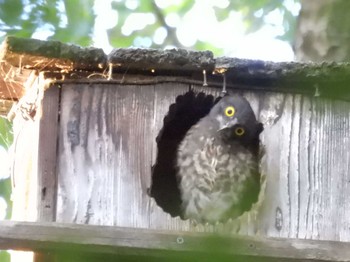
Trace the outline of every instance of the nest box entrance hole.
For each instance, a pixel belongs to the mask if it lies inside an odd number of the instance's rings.
[[[173,217],[179,216],[183,219],[183,214],[181,208],[181,199],[177,176],[177,169],[176,165],[177,151],[180,144],[189,129],[210,112],[211,108],[222,98],[211,95],[207,95],[203,92],[197,93],[190,91],[182,95],[177,96],[175,102],[169,106],[169,109],[163,120],[163,126],[156,137],[157,147],[157,155],[156,162],[152,168],[152,183],[149,191],[150,195],[162,209]]]

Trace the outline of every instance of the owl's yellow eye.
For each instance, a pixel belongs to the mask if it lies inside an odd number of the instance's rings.
[[[245,132],[245,131],[243,127],[237,127],[237,129],[236,127],[234,131],[237,136],[242,136]]]
[[[225,115],[228,117],[233,117],[235,113],[235,108],[233,106],[229,106],[227,107],[226,107],[225,111]]]

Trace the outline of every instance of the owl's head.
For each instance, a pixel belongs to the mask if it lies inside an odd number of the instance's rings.
[[[250,143],[257,140],[259,136],[263,129],[263,125],[257,121],[254,113],[249,103],[246,99],[241,96],[236,95],[234,96],[226,96],[221,99],[211,110],[209,114],[211,118],[217,121],[218,130],[217,131],[219,135],[225,139],[232,139],[239,140],[246,143]]]

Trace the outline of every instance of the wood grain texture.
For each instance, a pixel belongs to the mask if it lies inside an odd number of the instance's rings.
[[[60,128],[57,221],[141,228],[203,232],[229,232],[249,235],[346,241],[350,239],[348,218],[350,209],[347,194],[350,178],[349,152],[350,142],[349,133],[350,105],[345,102],[307,96],[275,93],[243,91],[231,91],[236,94],[242,94],[249,100],[255,113],[265,128],[261,136],[262,148],[261,168],[262,180],[262,187],[259,201],[250,212],[246,212],[240,218],[223,225],[195,225],[164,213],[147,194],[151,179],[151,167],[156,157],[156,146],[155,139],[162,125],[162,121],[170,104],[174,103],[176,96],[187,91],[190,86],[182,84],[163,84],[156,85],[136,86],[130,85],[81,85],[67,84],[63,86]],[[192,86],[193,90],[219,95],[219,89],[210,87]]]
[[[41,107],[42,115],[40,121],[38,148],[38,191],[38,221],[46,221],[50,222],[55,221],[56,205],[56,195],[57,191],[56,184],[57,179],[56,175],[57,153],[58,126],[59,110],[59,98],[60,100],[59,87],[54,85],[45,91]]]
[[[111,136],[106,135],[106,107],[101,103],[106,101],[106,94],[102,102],[102,95],[107,89],[97,88],[93,89],[88,86],[66,86],[62,91],[58,159],[59,163],[58,176],[57,221],[64,222],[68,222],[113,225],[113,219],[115,211],[112,207],[114,194],[114,179],[116,170],[115,153],[116,149]]]
[[[71,254],[84,252],[93,255],[97,253],[114,255],[114,259],[121,255],[126,256],[135,256],[139,259],[143,257],[145,262],[153,258],[167,260],[176,258],[178,262],[186,258],[190,261],[237,261],[274,261],[275,258],[279,261],[347,261],[350,256],[350,243],[330,241],[252,237],[244,237],[236,235],[215,235],[202,233],[176,232],[170,232],[155,230],[135,229],[105,226],[80,225],[56,223],[40,223],[0,221],[0,248],[4,249],[9,248],[17,250],[53,251],[59,254]]]
[[[233,91],[234,94],[241,94],[249,100],[256,115],[265,126],[265,131],[261,134],[262,146],[261,171],[262,175],[262,190],[259,203],[254,206],[251,212],[244,213],[239,219],[229,222],[224,225],[208,226],[199,225],[190,227],[190,231],[209,231],[234,232],[246,235],[256,235],[316,239],[338,240],[349,241],[348,212],[348,203],[346,195],[349,181],[349,154],[347,149],[350,145],[349,136],[349,113],[350,105],[345,102],[298,95],[289,95],[274,93],[261,93]],[[195,86],[194,89],[215,95],[219,95],[217,88]]]
[[[41,108],[40,109],[41,115],[38,134],[38,142],[37,185],[37,220],[42,221],[51,222],[55,221],[56,210],[57,176],[56,170],[57,160],[57,149],[58,129],[59,107],[60,94],[59,87],[60,86],[54,85],[45,91],[41,104]],[[54,261],[54,258],[47,254],[39,254],[35,253],[34,258],[34,262],[45,262]]]
[[[349,113],[350,105],[344,102],[313,98],[296,95],[286,95],[266,94],[261,105],[260,117],[265,124],[265,130],[262,137],[262,141],[265,151],[265,157],[262,163],[262,168],[266,175],[267,180],[266,195],[264,203],[264,210],[260,216],[260,226],[262,234],[270,236],[291,237],[314,239],[340,240],[345,241],[350,240],[349,227],[343,226],[348,224],[349,211],[349,202],[346,195],[350,178],[348,149],[350,145],[349,136]],[[274,98],[275,103],[270,103],[266,96]],[[271,117],[270,111],[275,111],[275,117]],[[271,105],[275,107],[271,110]]]
[[[41,81],[43,79],[37,79],[26,86],[27,93],[19,102],[15,110],[13,123],[14,141],[10,150],[13,156],[11,163],[12,181],[13,186],[11,199],[12,201],[12,213],[11,220],[24,221],[36,221],[42,218],[52,222],[52,216],[43,215],[42,211],[46,209],[44,206],[47,202],[46,201],[40,202],[41,191],[40,187],[42,179],[39,174],[43,175],[41,171],[40,164],[43,155],[39,153],[39,145],[43,145],[43,140],[47,139],[50,132],[40,137],[38,136],[43,124],[41,116],[42,111],[47,109],[47,100],[41,104],[43,91],[45,87],[45,83]],[[30,252],[11,252],[11,261],[32,261],[34,253]],[[46,124],[52,120],[56,123],[50,123],[52,127],[57,126],[57,116],[56,119],[48,119],[44,117]],[[54,96],[56,100],[55,106],[58,107],[58,97]],[[55,160],[56,156],[48,162],[46,167],[51,164],[51,160]],[[53,193],[57,190],[51,187],[51,192]],[[54,205],[55,198],[50,200]],[[49,126],[45,131],[51,130]],[[47,153],[51,150],[49,149],[45,151]],[[49,176],[43,180],[50,179]],[[46,259],[40,261],[51,261]],[[54,210],[50,210],[52,215]],[[56,109],[56,117],[58,112]],[[53,136],[57,138],[56,134]]]
[[[147,191],[151,183],[151,167],[155,161],[157,153],[155,139],[163,124],[163,119],[170,106],[178,95],[182,95],[189,90],[189,86],[181,84],[163,84],[156,87],[152,85],[147,87],[133,86],[84,86],[65,85],[62,89],[62,106],[60,123],[59,148],[58,198],[57,221],[109,225],[177,230],[189,229],[189,221],[183,221],[179,218],[173,218],[158,207],[153,198],[148,197]]]
[[[59,156],[58,202],[57,221],[138,227],[149,227],[150,199],[147,195],[147,189],[150,184],[150,173],[152,162],[152,154],[153,142],[151,138],[154,124],[154,86],[139,87],[135,86],[81,86],[77,87],[68,85],[63,88]]]
[[[12,185],[13,183],[11,200],[13,201],[12,210],[12,220],[32,221],[36,221],[37,217],[37,164],[37,157],[39,121],[31,121],[27,119],[25,120],[21,115],[17,115],[13,122],[14,142],[10,149],[10,151],[13,157],[11,161]]]
[[[111,88],[110,90],[115,93],[115,97],[110,97],[111,104],[117,101],[114,114],[111,115],[114,119],[115,127],[110,129],[110,133],[114,138],[116,149],[117,172],[114,178],[114,182],[116,186],[116,193],[114,199],[114,207],[116,210],[116,214],[114,218],[114,225],[130,226],[135,227],[149,227],[149,216],[150,200],[147,194],[147,189],[150,183],[150,172],[152,161],[152,142],[150,138],[152,131],[154,111],[154,86],[146,86],[142,88],[135,86],[127,86],[115,89]]]
[[[21,99],[13,110],[14,114],[13,126],[14,140],[10,150],[13,157],[11,165],[12,179],[12,199],[13,203],[12,216],[13,220],[35,221],[40,218],[38,208],[40,200],[38,196],[39,188],[38,190],[39,156],[39,143],[43,141],[46,137],[39,138],[39,132],[42,127],[42,118],[43,104],[46,111],[48,99],[42,104],[44,91],[48,84],[42,78],[38,78],[32,75],[33,78],[27,80],[26,89],[26,95]],[[54,95],[56,101],[55,106],[58,107],[58,97]],[[57,118],[52,120],[57,123]],[[45,121],[52,121],[44,118]],[[58,113],[56,109],[56,115]]]

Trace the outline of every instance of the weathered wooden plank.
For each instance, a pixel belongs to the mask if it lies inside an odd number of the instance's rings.
[[[147,194],[147,188],[150,183],[150,177],[152,150],[152,130],[154,87],[142,88],[134,86],[120,87],[116,86],[92,87],[76,87],[67,85],[63,87],[59,158],[58,201],[58,208],[57,221],[70,222],[141,227],[149,227],[149,198]]]
[[[12,199],[13,203],[12,208],[12,219],[15,220],[36,221],[37,216],[36,208],[37,204],[36,192],[37,187],[36,182],[37,180],[35,175],[36,171],[36,166],[32,163],[36,163],[37,141],[38,124],[37,122],[25,120],[19,116],[14,119],[13,129],[14,131],[14,142],[10,149],[13,157],[11,170],[12,174],[12,181],[13,185],[12,192]],[[29,136],[32,139],[28,139]]]
[[[11,162],[12,195],[13,206],[12,207],[12,219],[15,220],[36,221],[38,215],[36,206],[38,202],[37,193],[37,173],[39,133],[40,120],[41,116],[41,101],[44,87],[44,83],[41,81],[36,81],[33,85],[28,87],[26,95],[23,97],[14,110],[15,117],[13,123],[14,140],[10,150],[12,157]]]
[[[59,87],[54,85],[45,91],[41,107],[42,116],[40,120],[38,148],[38,179],[37,183],[38,191],[38,207],[37,209],[39,221],[49,221],[47,222],[55,221],[56,205],[56,183],[57,179],[56,174],[57,152],[58,121],[59,115],[59,98],[60,100]]]
[[[116,173],[114,178],[114,182],[116,191],[114,197],[114,207],[115,211],[114,224],[119,226],[140,227],[149,227],[149,217],[150,199],[147,194],[147,189],[150,183],[150,176],[152,161],[152,132],[154,112],[154,85],[142,87],[136,86],[117,87],[114,91],[111,87],[111,92],[114,92],[112,103],[116,103],[112,114],[114,127],[109,134],[113,136],[116,147]]]
[[[350,205],[346,194],[350,178],[348,149],[350,145],[349,136],[349,129],[350,125],[349,118],[350,104],[344,102],[296,95],[266,94],[262,101],[262,105],[259,118],[265,123],[265,129],[261,136],[265,151],[265,155],[262,161],[262,171],[266,174],[267,184],[263,210],[260,214],[258,223],[263,235],[272,236],[335,240],[350,240],[348,227],[344,226],[348,224],[349,210]]]
[[[94,88],[87,86],[83,86],[65,85],[62,90],[58,156],[57,207],[56,220],[62,222],[69,222],[80,223],[113,225],[114,210],[113,209],[113,200],[115,168],[115,146],[111,138],[107,133],[112,125],[107,122],[107,108],[104,104],[108,95],[108,88]]]
[[[343,242],[311,240],[246,237],[235,235],[220,235],[203,233],[171,232],[153,230],[122,228],[118,227],[52,223],[40,223],[0,221],[0,248],[5,249],[64,252],[77,252],[100,253],[120,255],[136,255],[141,256],[170,258],[176,254],[179,258],[189,257],[196,258],[205,258],[209,261],[216,261],[220,258],[233,258],[238,255],[248,258],[254,258],[257,262],[261,259],[276,258],[286,261],[296,261],[302,259],[309,261],[348,261],[350,254],[350,243]]]
[[[59,117],[59,103],[60,97],[59,90],[59,86],[54,85],[45,91],[40,110],[41,114],[38,135],[38,152],[37,175],[37,206],[36,210],[37,214],[37,220],[42,221],[51,222],[55,221],[56,209],[56,199],[57,189],[56,184],[57,178],[56,174],[57,154],[58,119]],[[54,261],[52,257],[47,254],[38,253],[34,255],[34,262],[45,262]]]
[[[13,125],[14,141],[10,149],[13,157],[11,160],[12,184],[13,184],[11,200],[12,200],[12,214],[11,219],[21,221],[36,221],[38,218],[38,207],[39,203],[38,192],[38,159],[39,135],[42,108],[41,101],[45,83],[39,79],[36,81],[28,81],[26,86],[27,94],[21,99],[13,110],[14,114]],[[11,261],[31,261],[33,258],[33,252],[11,252]]]
[[[260,200],[251,212],[247,212],[241,217],[224,225],[220,224],[215,226],[192,225],[187,221],[172,218],[163,212],[146,193],[150,183],[150,168],[156,157],[155,140],[169,105],[174,102],[178,94],[187,90],[186,85],[176,86],[170,83],[142,88],[130,85],[124,86],[82,87],[67,85],[62,98],[62,108],[59,157],[60,163],[58,194],[58,221],[150,228],[160,228],[170,230],[207,231],[231,232],[246,235],[254,235],[335,240],[349,240],[347,222],[349,203],[347,196],[349,167],[349,103],[304,96],[273,93],[233,92],[243,94],[250,102],[259,119],[264,123],[265,129],[261,136],[262,150],[261,170],[263,181]],[[219,91],[215,88],[195,86],[195,90],[218,95]]]

